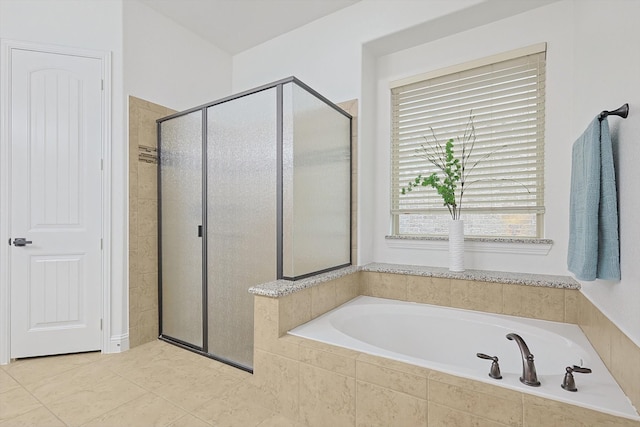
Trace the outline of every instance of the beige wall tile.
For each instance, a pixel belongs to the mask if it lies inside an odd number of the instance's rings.
[[[300,383],[299,387],[300,399],[300,421],[311,427],[342,426],[355,426],[356,404],[355,400],[356,392],[354,378],[337,374],[306,364],[300,363]]]
[[[138,200],[138,209],[137,216],[138,222],[137,226],[138,236],[158,236],[158,203],[157,199],[144,199],[142,198]]]
[[[579,322],[579,306],[580,290],[566,289],[564,290],[565,298],[565,322],[569,323],[578,324]]]
[[[493,421],[471,414],[461,411],[429,401],[428,404],[428,421],[427,425],[430,427],[504,427],[504,424]]]
[[[138,330],[140,334],[140,339],[142,343],[145,343],[153,341],[157,339],[159,334],[159,328],[158,309],[150,309],[152,310],[141,311],[136,313],[137,319],[137,324]]]
[[[361,362],[379,366],[401,372],[407,373],[417,377],[428,378],[431,372],[429,369],[385,358],[362,353],[357,358],[358,362]]]
[[[407,281],[407,300],[421,303],[447,306],[451,306],[451,291],[450,280],[445,278],[440,278],[416,276],[408,276]]]
[[[617,380],[620,386],[636,408],[640,408],[640,348],[623,333],[616,328],[612,334],[611,339],[611,361],[610,370],[612,374]]]
[[[284,335],[289,330],[311,320],[311,300],[312,290],[309,288],[304,290],[294,293],[278,299],[279,313],[279,331],[280,335]]]
[[[138,144],[149,147],[157,147],[157,127],[156,120],[162,117],[162,113],[145,108],[139,108],[138,135]]]
[[[158,273],[158,240],[157,235],[150,235],[148,236],[139,236],[139,243],[137,263],[138,272],[142,274],[149,273]]]
[[[279,319],[278,306],[278,300],[274,298],[270,298],[263,296],[254,296],[254,348],[269,350],[273,341],[277,340],[279,336],[279,332],[278,323]]]
[[[318,285],[311,288],[311,315],[313,319],[331,310],[337,306],[336,301],[336,286],[335,281],[330,281]]]
[[[255,387],[261,391],[259,404],[273,409],[273,411],[286,417],[293,419],[298,419],[300,377],[299,373],[300,365],[298,361],[262,351],[258,349],[254,353],[254,375],[251,382]]]
[[[335,280],[336,292],[336,306],[343,304],[358,296],[359,286],[360,272],[352,274],[337,279]]]
[[[521,426],[523,422],[521,393],[509,390],[504,388],[432,371],[429,380],[429,401],[460,411],[503,424],[517,426]]]
[[[138,167],[138,195],[139,199],[148,199],[157,200],[157,165],[143,162],[139,162]]]
[[[137,211],[138,189],[138,174],[137,161],[134,167],[130,168],[129,175],[129,208],[130,212],[133,210]]]
[[[406,300],[407,296],[407,275],[372,272],[362,272],[360,294],[376,297],[400,300]]]
[[[503,305],[503,293],[502,284],[496,283],[473,281],[457,280],[451,279],[451,306],[459,308],[496,313],[501,313]]]
[[[629,427],[638,427],[640,423],[638,422],[567,404],[526,394],[523,394],[524,410],[524,427],[531,427]]]
[[[579,304],[579,325],[607,367],[610,367],[611,357],[611,323],[582,293]]]
[[[130,316],[129,333],[129,343],[130,349],[131,349],[139,345],[143,344],[142,339],[142,337],[138,329],[137,325],[132,324],[131,317]]]
[[[423,400],[427,400],[427,379],[426,377],[396,370],[368,363],[358,360],[357,363],[357,380],[366,382],[377,385],[381,387],[410,395]]]
[[[565,294],[563,289],[505,284],[503,287],[503,313],[505,314],[560,322],[564,321],[565,307]]]
[[[356,357],[360,353],[346,349],[304,339],[299,348],[300,352],[299,357],[300,362],[304,363],[346,376],[355,377],[356,373]]]
[[[278,310],[279,304],[279,299],[257,296],[254,299],[254,348],[258,348],[268,352],[276,354],[296,360],[299,353],[298,346],[301,339],[297,337],[286,335],[279,338],[279,314]]]
[[[366,382],[357,381],[357,407],[356,426],[361,427],[382,427],[397,426],[426,427],[427,417],[427,403],[425,399],[420,399]]]
[[[135,275],[140,274],[139,263],[139,259],[138,250],[130,250],[129,253],[129,274],[131,275]],[[135,286],[139,286],[139,282],[137,282],[132,285]]]
[[[139,288],[140,292],[139,296],[138,309],[141,311],[154,310],[158,309],[158,273],[146,273],[141,275],[141,284]]]

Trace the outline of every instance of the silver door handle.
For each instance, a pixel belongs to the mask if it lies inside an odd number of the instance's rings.
[[[13,245],[19,247],[25,246],[29,244],[32,244],[32,241],[29,241],[24,238],[15,238],[13,242]]]

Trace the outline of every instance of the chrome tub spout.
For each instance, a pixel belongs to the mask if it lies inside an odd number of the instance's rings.
[[[523,384],[536,387],[541,385],[538,380],[534,360],[534,356],[530,352],[528,347],[524,340],[518,335],[514,333],[510,333],[506,335],[507,339],[516,341],[520,350],[522,358],[523,372],[520,380]]]

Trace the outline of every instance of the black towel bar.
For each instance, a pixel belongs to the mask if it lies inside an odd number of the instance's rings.
[[[610,115],[614,115],[619,116],[623,118],[627,118],[628,117],[629,109],[629,105],[627,102],[616,110],[610,111],[605,110],[601,112],[598,118],[601,120]]]

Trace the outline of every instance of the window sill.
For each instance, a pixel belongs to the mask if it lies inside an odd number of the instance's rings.
[[[554,241],[550,239],[517,238],[465,237],[465,251],[474,252],[519,254],[530,255],[547,255],[550,251]],[[385,236],[388,247],[402,249],[419,249],[442,250],[448,250],[448,238],[444,236],[440,237],[436,236]]]

